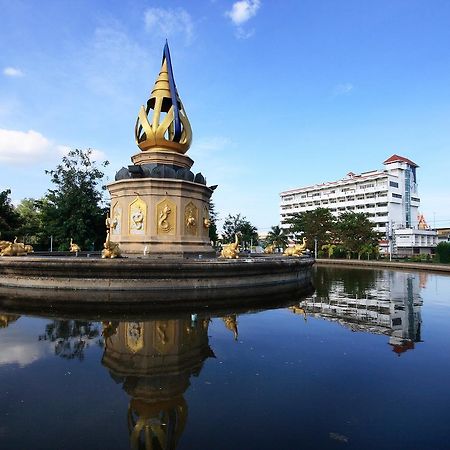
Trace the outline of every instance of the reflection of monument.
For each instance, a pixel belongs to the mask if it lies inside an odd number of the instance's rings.
[[[183,396],[190,383],[190,375],[198,375],[206,358],[214,356],[208,344],[208,329],[209,319],[191,321],[190,317],[186,319],[112,323],[104,324],[105,348],[102,362],[110,371],[112,377],[122,382],[123,388],[131,397],[128,413],[128,420],[131,448],[174,448],[182,433],[187,419],[187,405]]]
[[[145,253],[169,255],[203,254],[212,253],[209,236],[209,202],[213,189],[206,186],[206,181],[201,173],[194,174],[190,169],[194,161],[185,155],[191,144],[192,133],[189,121],[177,91],[173,74],[169,50],[167,42],[164,49],[161,70],[145,107],[141,106],[135,128],[135,136],[140,152],[132,157],[133,165],[123,168],[116,174],[115,181],[108,186],[111,196],[111,241],[119,244],[122,251],[126,253],[143,254],[146,247]]]
[[[399,354],[414,348],[414,342],[420,342],[421,316],[420,310],[423,303],[419,293],[421,286],[424,281],[418,274],[384,271],[381,277],[374,280],[373,284],[367,288],[364,296],[360,297],[347,291],[343,282],[335,281],[330,285],[327,296],[320,296],[316,294],[300,303],[308,315],[315,316],[337,322],[353,331],[362,331],[390,336],[389,342],[395,353]]]
[[[16,321],[17,321],[20,316],[20,315],[5,314],[1,314],[0,317],[0,328],[5,328],[9,326],[12,323]]]

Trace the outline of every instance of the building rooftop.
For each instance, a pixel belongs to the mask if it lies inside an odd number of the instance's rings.
[[[407,158],[394,154],[389,158],[386,160],[385,160],[383,164],[388,164],[398,162],[404,162],[414,167],[419,167],[417,164]]]

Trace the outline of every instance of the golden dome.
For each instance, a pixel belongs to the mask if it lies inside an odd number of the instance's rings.
[[[174,80],[168,44],[166,43],[164,49],[161,70],[152,90],[151,94],[146,107],[141,106],[136,123],[135,130],[136,143],[142,151],[149,151],[168,150],[183,154],[189,149],[192,139],[192,131],[182,103],[178,95]]]

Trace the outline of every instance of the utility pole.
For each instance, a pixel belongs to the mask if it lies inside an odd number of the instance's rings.
[[[314,240],[314,249],[315,259],[317,259],[318,252],[317,248],[318,240],[317,242],[317,237],[315,237]]]

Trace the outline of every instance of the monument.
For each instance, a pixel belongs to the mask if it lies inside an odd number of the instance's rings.
[[[214,251],[210,244],[209,233],[209,201],[215,187],[207,187],[205,177],[200,173],[195,174],[191,170],[194,161],[186,155],[192,141],[192,130],[175,84],[168,44],[164,47],[161,69],[146,105],[140,108],[135,128],[135,140],[140,151],[131,158],[133,164],[118,171],[115,177],[115,181],[107,186],[111,196],[110,227],[110,240],[118,244],[122,252],[127,255],[141,255],[145,254],[166,256],[213,255]]]
[[[192,130],[175,84],[169,50],[166,42],[163,54],[161,69],[146,105],[140,108],[135,127],[135,137],[139,152],[131,157],[132,164],[119,170],[114,181],[107,186],[111,196],[111,207],[107,221],[108,233],[101,259],[92,255],[85,257],[41,255],[26,256],[27,250],[23,244],[7,242],[0,259],[0,306],[7,306],[10,311],[24,307],[35,308],[109,310],[114,306],[115,310],[153,306],[159,309],[193,310],[197,307],[219,308],[232,303],[242,306],[273,302],[279,296],[295,295],[310,290],[313,258],[300,256],[304,247],[300,244],[290,256],[272,255],[248,256],[238,259],[239,247],[238,238],[223,248],[222,257],[217,258],[209,238],[209,202],[215,186],[208,187],[203,174],[191,172],[193,161],[186,155],[192,140]],[[77,256],[79,247],[71,240],[71,249]],[[89,296],[78,293],[89,290]]]

